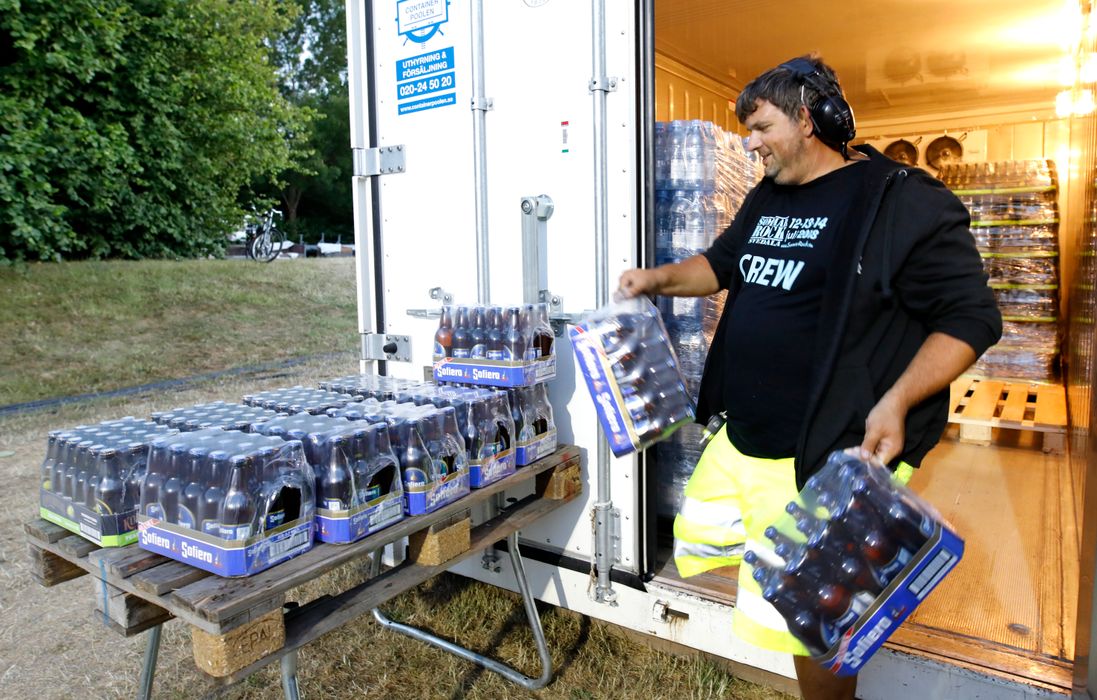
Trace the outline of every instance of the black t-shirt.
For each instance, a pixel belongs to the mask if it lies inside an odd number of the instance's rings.
[[[852,163],[801,186],[775,186],[751,207],[756,216],[742,223],[743,243],[736,251],[732,273],[741,286],[727,317],[725,330],[729,352],[722,391],[729,438],[741,453],[762,458],[793,457],[806,408],[818,333],[822,299],[836,237],[847,223],[845,216],[861,189],[866,168],[862,163]],[[710,261],[721,247],[716,245],[708,254]]]

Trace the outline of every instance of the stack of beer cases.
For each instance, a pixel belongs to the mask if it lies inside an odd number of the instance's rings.
[[[319,387],[327,391],[367,398],[374,398],[380,401],[393,400],[398,392],[408,388],[418,386],[423,383],[395,377],[372,374],[356,374],[320,382]]]
[[[404,512],[410,516],[433,511],[468,494],[470,489],[469,464],[464,437],[460,429],[457,411],[451,406],[437,407],[430,404],[421,405],[393,400],[381,401],[373,397],[329,410],[330,419],[361,421],[378,424],[381,430],[387,431],[388,440],[400,466],[403,482]]]
[[[519,434],[507,392],[483,387],[464,387],[425,384],[415,387],[407,387],[396,394],[397,402],[452,408],[456,413],[459,429],[464,441],[469,467],[470,484],[472,488],[481,488],[514,473],[516,469],[515,443]],[[538,433],[543,434],[548,432],[547,426],[542,430],[536,431],[527,438],[527,442],[534,442]]]
[[[117,547],[131,544],[137,540],[137,510],[140,482],[148,456],[150,443],[178,431],[143,419],[125,418],[50,432],[45,457],[40,468],[40,516],[104,547]]]
[[[255,433],[209,428],[162,437],[152,442],[140,488],[138,520],[139,546],[223,576],[248,576],[310,549],[313,543],[315,478],[304,453],[302,440],[284,440]]]
[[[434,379],[441,383],[506,389],[514,428],[512,444],[516,466],[526,465],[546,456],[556,449],[557,437],[546,382],[555,377],[556,363],[554,337],[547,303],[507,306],[444,306],[435,339],[434,356]],[[490,479],[474,485],[490,484]]]
[[[928,503],[893,479],[885,467],[863,462],[852,455],[835,451],[818,473],[810,478],[797,500],[786,505],[787,516],[764,531],[773,548],[759,542],[743,556],[764,598],[782,614],[792,634],[801,641],[817,661],[838,675],[853,675],[962,558],[963,542]]]
[[[569,330],[579,367],[585,379],[612,451],[617,457],[647,447],[667,437],[679,428],[692,422],[695,415],[694,403],[680,372],[678,362],[657,309],[645,298],[635,298],[613,303],[596,311]]]
[[[275,411],[259,407],[223,401],[216,401],[189,407],[178,407],[167,411],[155,412],[150,416],[156,423],[185,432],[214,427],[230,430],[248,431],[254,425],[279,415]]]
[[[322,389],[298,386],[260,392],[243,397],[243,404],[254,406],[286,414],[308,413],[313,414],[322,414],[332,408],[338,408],[363,397],[357,395],[338,393]]]
[[[337,543],[353,542],[401,520],[404,514],[404,491],[400,475],[401,469],[390,443],[388,427],[384,424],[331,416],[300,413],[293,415],[281,416],[256,424],[252,429],[259,434],[302,443],[305,458],[315,476],[315,497],[317,536],[322,542]]]

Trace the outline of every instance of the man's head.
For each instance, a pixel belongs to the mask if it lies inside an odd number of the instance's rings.
[[[762,74],[747,85],[736,101],[736,116],[751,131],[750,148],[763,156],[767,175],[780,184],[797,184],[816,171],[814,162],[820,148],[845,154],[845,145],[854,135],[852,111],[841,96],[841,89],[833,70],[816,57],[806,56],[789,61]]]

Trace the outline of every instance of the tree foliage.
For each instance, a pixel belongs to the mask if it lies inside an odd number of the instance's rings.
[[[349,138],[349,102],[346,75],[347,68],[345,8],[343,0],[296,0],[298,8],[291,26],[273,43],[272,57],[277,66],[282,93],[288,100],[316,116],[309,131],[294,143],[295,153],[294,164],[278,175],[277,181],[268,185],[267,190],[282,201],[290,233],[313,241],[325,234],[330,242],[340,235],[346,239],[352,236],[353,211],[351,189],[352,161]]]
[[[240,192],[258,180],[284,171],[292,164],[294,139],[307,132],[308,113],[281,93],[271,53],[272,38],[282,35],[293,19],[276,0],[65,0],[0,0],[0,151],[0,259],[53,259],[87,257],[170,257],[199,255],[223,251],[224,236],[240,219]]]

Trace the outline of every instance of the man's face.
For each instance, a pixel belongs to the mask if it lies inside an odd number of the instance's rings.
[[[806,156],[808,139],[812,131],[802,107],[799,119],[792,119],[769,101],[758,99],[754,113],[748,116],[744,123],[750,134],[747,146],[748,150],[757,152],[762,158],[766,176],[772,178],[778,185],[799,184],[803,182],[808,164]]]

